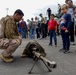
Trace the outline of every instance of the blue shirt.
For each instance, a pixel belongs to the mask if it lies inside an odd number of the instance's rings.
[[[62,19],[66,20],[64,22],[63,23],[61,19],[60,26],[60,27],[64,27],[68,29],[66,30],[70,30],[71,22],[71,15],[69,14],[63,14],[61,18]]]

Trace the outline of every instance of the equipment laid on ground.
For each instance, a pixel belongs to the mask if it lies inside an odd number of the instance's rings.
[[[34,41],[29,42],[26,46],[22,54],[23,57],[29,57],[34,59],[35,61],[35,62],[30,71],[29,72],[30,75],[37,61],[40,60],[44,63],[50,73],[52,71],[51,68],[56,68],[57,64],[55,61],[49,61],[49,60],[45,58],[46,54],[44,49],[38,42],[34,40]]]

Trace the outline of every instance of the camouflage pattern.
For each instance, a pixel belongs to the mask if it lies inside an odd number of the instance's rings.
[[[4,31],[4,35],[6,36],[2,37],[4,38],[0,37],[0,48],[3,49],[4,49],[4,50],[2,54],[6,57],[8,57],[12,55],[12,54],[18,47],[21,43],[20,41],[21,37],[18,31],[16,22],[14,20],[12,16],[9,16],[5,18],[6,20],[6,25]]]
[[[45,50],[37,41],[33,40],[28,43],[23,51],[22,55],[27,55],[29,57],[33,57],[31,56],[30,45],[35,45],[35,47],[39,49],[39,53],[43,54],[42,55],[42,56],[46,56]]]
[[[7,20],[6,24],[5,33],[5,37],[9,39],[14,39],[19,38],[18,25],[17,24],[14,20],[12,16],[10,16]]]

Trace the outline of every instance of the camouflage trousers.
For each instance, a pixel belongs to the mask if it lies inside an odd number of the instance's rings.
[[[17,49],[20,44],[19,40],[17,39],[10,39],[10,40],[6,38],[2,38],[1,40],[0,38],[0,49],[4,49],[5,50],[1,53],[6,57],[7,57],[11,56],[16,49]]]

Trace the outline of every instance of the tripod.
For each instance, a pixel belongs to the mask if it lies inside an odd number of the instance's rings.
[[[38,57],[35,57],[35,62],[32,67],[28,73],[29,74],[31,74],[33,69],[35,65],[38,61],[40,59],[40,55],[38,59]],[[41,59],[44,64],[50,73],[52,71],[49,67],[45,62],[45,61]]]

